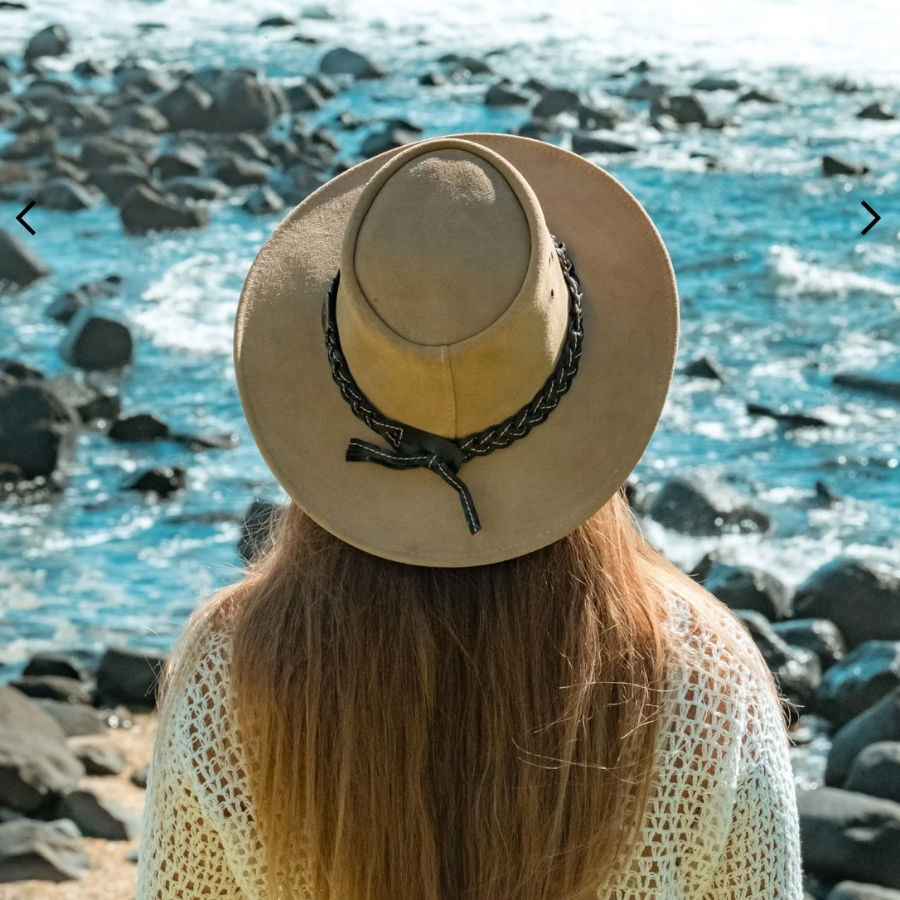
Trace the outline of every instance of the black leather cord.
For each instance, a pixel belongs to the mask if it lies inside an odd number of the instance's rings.
[[[463,463],[477,455],[486,455],[527,435],[534,426],[543,422],[568,390],[579,364],[583,334],[582,292],[564,243],[552,236],[569,292],[569,314],[566,344],[557,367],[531,402],[514,415],[483,431],[453,440],[410,426],[385,416],[376,409],[355,383],[341,349],[335,313],[340,271],[335,275],[323,306],[323,326],[333,378],[355,415],[386,440],[394,448],[394,452],[369,442],[352,438],[346,453],[346,460],[375,462],[394,469],[427,468],[436,473],[458,493],[470,534],[475,534],[482,528],[471,494],[457,474]]]

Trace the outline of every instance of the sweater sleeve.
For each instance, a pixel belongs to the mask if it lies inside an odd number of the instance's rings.
[[[136,900],[192,900],[199,897],[221,900],[247,900],[229,864],[214,813],[198,778],[197,766],[190,751],[192,736],[197,733],[198,699],[196,688],[199,679],[195,678],[188,690],[161,711],[148,778],[138,861]]]
[[[799,819],[796,792],[789,752],[789,741],[780,705],[759,685],[755,685],[749,691],[745,732],[742,737],[737,783],[729,830],[720,860],[703,900],[802,900],[803,896]]]

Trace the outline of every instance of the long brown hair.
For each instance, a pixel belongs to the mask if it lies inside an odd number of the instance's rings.
[[[409,566],[370,555],[332,536],[292,503],[277,516],[268,542],[241,579],[194,613],[163,674],[162,697],[171,688],[170,672],[199,620],[214,617],[233,632],[231,686],[253,790],[253,814],[265,852],[269,895],[348,900],[590,900],[622,871],[639,842],[643,813],[651,796],[666,679],[684,647],[663,626],[672,592],[690,602],[694,629],[728,609],[645,541],[622,488],[593,518],[561,540],[524,556],[487,566],[444,568]],[[779,700],[777,685],[759,654],[748,661]]]

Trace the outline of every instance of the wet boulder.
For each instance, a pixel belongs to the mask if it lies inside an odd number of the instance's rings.
[[[852,649],[869,640],[900,640],[900,568],[891,566],[886,563],[841,556],[816,570],[798,588],[793,599],[794,616],[824,618],[833,621],[844,637],[848,648]]]
[[[80,833],[71,821],[35,821],[25,818],[18,818],[0,824],[0,882],[33,881],[61,882],[81,879],[90,872],[90,859],[82,844]]]
[[[828,754],[824,778],[824,784],[831,786],[843,787],[855,758],[869,745],[882,741],[900,741],[900,688],[896,688],[875,704],[858,715],[841,727],[834,733]]]
[[[740,87],[740,82],[732,78],[725,78],[714,76],[705,76],[690,85],[691,90],[708,92],[719,91],[737,91]]]
[[[27,379],[0,386],[0,463],[17,467],[25,479],[48,477],[56,472],[62,463],[74,455],[80,423],[76,413],[66,406],[44,382],[46,379]]]
[[[54,177],[43,183],[37,193],[36,202],[44,208],[69,212],[78,211],[91,208],[97,204],[103,195],[99,192],[91,190],[67,177]]]
[[[151,190],[155,190],[154,183],[145,166],[137,160],[131,163],[117,163],[105,168],[96,168],[89,173],[88,182],[100,189],[112,206],[120,206],[133,188],[138,185],[145,186]]]
[[[735,529],[741,532],[768,532],[772,526],[769,516],[751,505],[738,492],[728,485],[707,480],[679,478],[668,481],[658,492],[650,509],[650,516],[663,525],[681,533],[698,536],[719,534]]]
[[[226,185],[234,187],[241,186],[266,184],[269,178],[270,168],[267,164],[245,158],[236,154],[229,154],[226,158],[221,161],[215,171],[215,177]]]
[[[370,133],[364,140],[360,149],[361,154],[366,158],[370,158],[390,150],[418,140],[418,133],[398,127],[389,126],[380,131]]]
[[[704,582],[704,586],[722,602],[732,609],[754,610],[762,614],[770,621],[782,620],[790,616],[790,595],[785,583],[770,573],[752,566],[729,564],[715,560]]]
[[[285,202],[274,190],[267,185],[261,185],[247,198],[242,207],[252,215],[264,215],[275,214],[282,211],[285,207]]]
[[[688,377],[695,377],[716,380],[722,383],[725,383],[725,376],[718,362],[705,355],[690,362],[684,369],[684,375]]]
[[[580,155],[591,153],[623,153],[636,152],[639,148],[632,144],[606,137],[583,132],[573,132],[572,137],[572,151]]]
[[[839,372],[832,376],[831,382],[835,385],[871,393],[895,400],[900,400],[900,380],[879,374],[873,373],[859,373]]]
[[[737,99],[738,102],[756,102],[768,104],[773,104],[779,102],[777,97],[768,92],[761,91],[757,89],[751,89],[740,95]]]
[[[140,413],[117,419],[110,428],[108,435],[113,440],[124,442],[134,442],[166,439],[170,437],[171,431],[168,425],[151,414]]]
[[[129,191],[122,203],[119,212],[123,226],[127,232],[134,234],[145,234],[152,231],[159,231],[200,228],[208,225],[210,220],[209,213],[205,208],[186,206],[167,196],[162,195],[147,185],[138,184]]]
[[[846,655],[846,645],[844,639],[836,625],[829,620],[821,618],[792,618],[788,620],[772,623],[773,632],[790,645],[813,651],[819,657],[822,673],[826,672]]]
[[[39,676],[25,676],[9,681],[10,685],[33,699],[51,699],[73,703],[90,703],[92,699],[92,694],[89,688],[80,680],[62,676],[52,675],[43,675]]]
[[[13,291],[24,288],[41,278],[50,274],[52,270],[37,254],[18,239],[0,228],[0,293],[8,290]]]
[[[0,684],[0,804],[28,815],[42,811],[55,802],[60,793],[74,786],[84,774],[84,768],[67,747],[64,733],[58,724],[32,700],[13,687]]]
[[[870,640],[856,647],[828,670],[817,689],[815,700],[815,712],[840,727],[871,707],[900,685],[900,641]]]
[[[882,741],[869,745],[856,757],[851,766],[844,789],[867,794],[900,803],[900,741]]]
[[[877,103],[872,103],[860,110],[857,114],[857,118],[884,121],[894,120],[898,117],[896,115],[887,104]]]
[[[116,319],[97,314],[89,308],[82,308],[72,319],[59,349],[60,357],[69,365],[87,371],[101,371],[118,370],[134,362],[134,342],[128,326]]]
[[[65,793],[60,800],[57,814],[72,820],[84,836],[103,839],[109,841],[129,841],[139,837],[141,829],[141,814],[119,802],[104,797],[89,789],[77,789]]]
[[[254,70],[242,67],[234,69],[208,68],[198,71],[194,76],[198,86],[213,98],[213,104],[201,117],[198,123],[187,127],[217,133],[251,132],[256,133],[266,132],[282,113],[290,112],[290,106],[281,86],[261,81]]]
[[[500,107],[507,106],[527,105],[531,99],[529,95],[521,91],[516,90],[508,79],[504,79],[488,88],[485,95],[484,102],[486,106],[496,106]]]
[[[190,77],[156,101],[155,107],[166,119],[173,131],[193,128],[205,130],[204,125],[215,102],[211,94],[203,89]]]
[[[25,60],[32,61],[41,57],[50,57],[62,56],[69,52],[71,45],[71,38],[66,28],[60,24],[54,24],[46,27],[31,37],[26,46],[23,56]]]
[[[54,719],[67,737],[86,735],[104,735],[108,729],[103,715],[90,705],[50,699],[41,699],[37,698],[33,701],[39,705],[41,709]]]
[[[330,76],[339,75],[348,75],[355,79],[376,79],[385,78],[387,74],[384,69],[375,64],[362,54],[344,47],[337,47],[327,52],[319,62],[319,73]]]
[[[101,699],[114,703],[123,703],[134,709],[150,710],[155,709],[159,676],[166,658],[157,654],[122,648],[110,647],[105,651],[97,671],[97,693]]]
[[[831,880],[851,879],[896,889],[900,888],[900,855],[897,851],[900,840],[900,804],[864,794],[832,787],[824,787],[811,790],[798,790],[797,797],[804,871]]]
[[[866,174],[871,171],[869,166],[856,164],[830,155],[826,155],[822,157],[822,174],[826,177],[830,177],[842,175],[856,176]]]
[[[121,400],[117,389],[112,386],[97,387],[69,374],[64,374],[46,379],[47,386],[71,409],[75,410],[83,424],[88,425],[100,421],[111,421],[118,417],[121,407]]]
[[[161,498],[167,498],[178,491],[187,488],[187,473],[185,468],[180,466],[166,466],[147,470],[139,473],[122,485],[125,489],[138,491],[142,493],[152,493]]]
[[[83,735],[67,739],[68,747],[84,766],[86,774],[90,776],[104,776],[117,775],[124,771],[126,760],[124,752],[106,736]]]
[[[532,117],[537,118],[548,118],[568,112],[575,112],[582,104],[581,95],[576,91],[565,89],[550,89],[543,94],[532,109]]]

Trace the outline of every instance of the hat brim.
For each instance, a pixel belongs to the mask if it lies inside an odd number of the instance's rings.
[[[471,491],[483,527],[475,536],[468,531],[458,495],[428,469],[393,470],[374,464],[344,460],[350,438],[382,442],[354,415],[331,376],[322,326],[322,303],[337,270],[345,225],[365,182],[401,148],[386,151],[336,176],[297,205],[274,230],[250,267],[235,315],[234,360],[237,386],[251,433],[272,473],[294,502],[321,526],[348,543],[376,555],[409,564],[451,567],[488,564],[532,552],[573,531],[600,509],[625,482],[643,454],[661,415],[673,374],[679,335],[679,302],[673,269],[662,238],[635,197],[609,173],[571,152],[539,140],[506,134],[468,133],[448,136],[475,141],[504,156],[521,172],[538,197],[550,232],[565,243],[583,291],[583,346],[579,368],[569,390],[546,420],[508,447],[465,463],[459,474]]]

